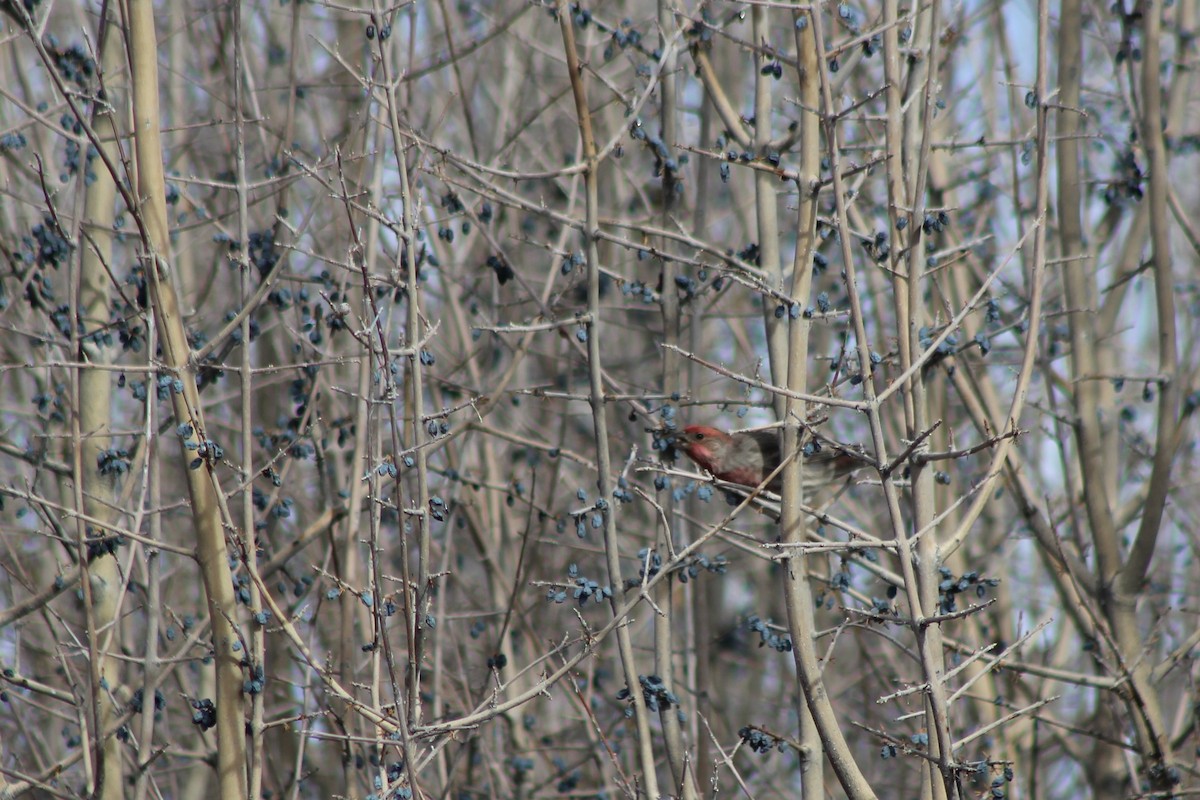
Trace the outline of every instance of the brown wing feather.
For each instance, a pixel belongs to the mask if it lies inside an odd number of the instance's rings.
[[[757,462],[762,468],[764,475],[768,474],[776,468],[780,462],[780,443],[778,432],[774,430],[759,430],[747,432],[744,436],[742,447],[754,449],[757,453]]]
[[[811,486],[818,486],[838,480],[870,462],[851,450],[829,442],[822,442],[817,452],[805,458],[807,482]],[[746,432],[743,446],[755,448],[761,460],[762,469],[760,474],[764,477],[774,471],[781,459],[781,440],[777,429]],[[777,492],[781,489],[782,476],[778,474],[768,485],[768,489]]]

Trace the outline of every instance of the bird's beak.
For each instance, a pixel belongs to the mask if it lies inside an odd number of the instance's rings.
[[[664,440],[673,445],[680,433],[679,431],[662,428],[644,428],[645,432],[651,434],[657,438]]]
[[[680,431],[661,428],[647,428],[646,432],[652,434],[658,442],[665,442],[666,448],[660,452],[664,458],[669,461],[674,461],[677,457],[677,453],[679,438],[682,434]]]

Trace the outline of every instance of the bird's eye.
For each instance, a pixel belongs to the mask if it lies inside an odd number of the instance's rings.
[[[695,438],[696,440],[700,440],[704,439],[704,434],[699,432],[695,434]]]

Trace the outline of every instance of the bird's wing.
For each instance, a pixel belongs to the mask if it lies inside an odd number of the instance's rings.
[[[747,446],[754,447],[760,456],[764,474],[769,473],[780,463],[780,445],[779,432],[773,429],[750,431],[745,433]]]

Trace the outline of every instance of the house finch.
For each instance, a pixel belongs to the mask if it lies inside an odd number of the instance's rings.
[[[707,470],[720,480],[755,488],[780,465],[780,432],[776,430],[760,430],[730,434],[704,425],[689,425],[673,437],[674,444],[699,466]],[[804,483],[808,489],[833,483],[870,462],[866,456],[835,445],[825,445],[804,458]],[[767,484],[766,488],[777,493],[781,486],[781,472]]]

